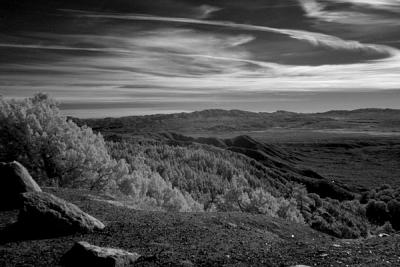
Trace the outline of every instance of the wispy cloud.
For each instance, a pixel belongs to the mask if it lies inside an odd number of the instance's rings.
[[[45,45],[27,44],[5,43],[0,43],[0,47],[9,48],[31,49],[52,50],[76,51],[95,52],[99,52],[120,53],[128,53],[131,51],[127,50],[120,49],[114,48],[107,48],[85,47],[74,47],[70,46],[50,45]]]
[[[200,14],[199,14],[198,18],[203,19],[209,18],[211,14],[220,10],[222,9],[220,8],[215,6],[205,5],[201,5],[198,9]]]
[[[325,1],[340,3],[351,3],[353,4],[366,6],[375,8],[376,9],[388,10],[392,12],[400,12],[400,2],[397,0],[327,0]]]
[[[62,72],[62,78],[58,76],[50,76],[40,82],[38,86],[66,88],[70,86],[75,88],[99,93],[100,87],[87,88],[87,86],[76,85],[77,81],[82,84],[88,84],[95,81],[97,85],[104,83],[105,94],[119,94],[123,91],[138,92],[138,90],[171,90],[171,88],[183,92],[190,90],[197,92],[223,91],[227,92],[244,91],[252,92],[261,91],[324,91],[397,89],[400,81],[400,56],[397,50],[391,49],[392,57],[360,63],[312,66],[302,65],[294,66],[253,59],[254,55],[241,45],[255,39],[250,35],[234,35],[208,34],[186,29],[163,28],[165,29],[143,31],[134,35],[116,38],[118,48],[99,50],[108,52],[101,55],[93,56],[86,54],[62,61],[46,64],[2,65],[2,71],[12,69],[21,75],[17,79],[27,75],[31,87],[39,70],[43,73],[49,70]],[[86,40],[83,36],[64,35],[62,43],[74,43],[76,39]],[[85,38],[95,40],[97,44],[103,41],[109,44],[111,36],[100,37],[87,36]],[[12,83],[13,78],[8,75],[0,75],[1,81]],[[50,46],[51,49],[80,49],[75,47],[66,47]],[[31,46],[35,48],[43,49],[43,46]],[[91,47],[83,50],[92,51]],[[135,85],[131,89],[128,85]]]
[[[151,21],[166,22],[188,24],[206,25],[224,27],[242,30],[267,32],[280,34],[288,36],[292,38],[308,42],[314,45],[323,46],[336,49],[361,50],[385,54],[389,55],[393,53],[392,49],[389,47],[371,44],[365,44],[352,40],[346,40],[333,36],[320,33],[305,31],[301,30],[283,29],[256,25],[236,23],[225,21],[219,21],[203,20],[183,18],[166,17],[143,15],[110,14],[77,14],[77,16],[81,16],[93,18],[113,19],[124,20]]]
[[[383,10],[400,11],[400,4],[396,1],[397,5],[395,5],[390,1],[372,1],[340,0],[298,0],[300,4],[303,8],[309,18],[315,18],[322,21],[353,25],[361,26],[370,25],[379,25],[392,26],[390,25],[399,26],[400,24],[399,19],[394,16],[390,17],[384,15],[378,12],[373,12],[373,9]],[[333,6],[332,3],[345,3],[360,4],[372,8],[367,10],[358,8],[359,9],[346,10],[342,7],[337,5]]]

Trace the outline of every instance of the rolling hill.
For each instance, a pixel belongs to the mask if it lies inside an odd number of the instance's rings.
[[[220,135],[238,132],[246,132],[261,131],[273,129],[298,130],[343,130],[361,132],[400,132],[400,110],[390,109],[362,109],[350,111],[330,111],[323,113],[298,113],[283,111],[279,111],[272,113],[266,113],[262,112],[258,113],[236,110],[217,110],[207,110],[189,113],[183,113],[141,116],[135,116],[116,118],[92,119],[81,120],[75,119],[79,124],[86,124],[96,130],[100,130],[104,133],[135,134],[147,132],[176,132],[188,135]]]

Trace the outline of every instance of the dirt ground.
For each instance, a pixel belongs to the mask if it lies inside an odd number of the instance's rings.
[[[304,225],[296,224],[262,215],[253,215],[238,213],[173,213],[138,211],[93,200],[86,192],[74,190],[46,190],[76,204],[85,211],[103,221],[107,226],[105,230],[87,234],[78,234],[69,236],[32,239],[21,237],[5,238],[7,231],[6,225],[16,219],[18,211],[0,212],[0,266],[58,266],[61,256],[71,248],[75,241],[86,241],[95,245],[119,248],[138,253],[143,256],[136,266],[292,266],[296,265],[321,266],[400,266],[400,236],[396,235],[355,240],[340,240],[315,231]]]

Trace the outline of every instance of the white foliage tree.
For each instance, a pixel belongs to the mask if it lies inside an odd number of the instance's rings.
[[[44,183],[50,183],[65,186],[77,187],[82,186],[94,189],[104,188],[110,180],[118,180],[127,175],[128,170],[123,161],[116,162],[109,155],[103,137],[99,134],[94,134],[90,128],[78,126],[73,122],[62,116],[55,101],[49,98],[44,94],[39,94],[31,98],[21,101],[0,99],[0,146],[4,153],[1,157],[11,160],[17,160],[26,166]]]

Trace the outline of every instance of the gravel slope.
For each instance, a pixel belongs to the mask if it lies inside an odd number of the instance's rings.
[[[236,213],[171,213],[138,211],[93,200],[84,191],[70,190],[48,190],[52,193],[76,204],[85,211],[103,221],[107,226],[104,231],[87,234],[79,234],[70,236],[30,240],[23,237],[18,240],[4,240],[5,225],[16,218],[17,211],[0,212],[0,266],[57,266],[62,255],[71,248],[75,241],[86,241],[95,245],[120,248],[146,256],[136,266],[289,266],[300,264],[319,266],[400,266],[400,237],[396,235],[382,238],[377,237],[364,240],[339,240],[313,230],[308,227],[265,216]]]

